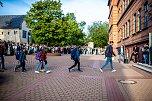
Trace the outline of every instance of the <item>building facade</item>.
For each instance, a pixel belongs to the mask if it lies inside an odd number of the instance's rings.
[[[140,48],[138,49],[141,50],[144,44],[148,43],[149,45],[149,33],[152,33],[152,0],[110,0],[108,1],[109,11],[110,9],[109,18],[109,27],[110,25],[109,34],[109,40],[113,40],[114,42],[114,48],[121,47],[123,47],[123,51],[125,55],[125,57],[129,59],[133,50],[133,46],[136,45]]]
[[[4,15],[2,16],[1,14],[0,19],[0,39],[7,41],[20,42],[26,43],[30,43],[31,41],[31,34],[28,27],[26,26],[26,22],[24,20],[25,15]]]

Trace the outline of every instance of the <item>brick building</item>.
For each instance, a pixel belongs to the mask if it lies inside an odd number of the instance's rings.
[[[145,43],[149,43],[149,33],[152,33],[152,0],[109,0],[108,3],[109,9],[110,11],[108,19],[109,19],[109,27],[110,25],[109,32],[109,40],[113,40],[114,42],[114,46],[115,50],[117,47],[123,47],[124,51],[124,55],[125,54],[127,53],[126,57],[130,58],[133,48],[134,45],[136,45],[141,49]]]

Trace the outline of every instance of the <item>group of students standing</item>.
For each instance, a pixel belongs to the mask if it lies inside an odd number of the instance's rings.
[[[148,45],[149,44],[144,44],[142,48],[140,50],[139,46],[138,48],[136,44],[133,48],[133,51],[131,55],[130,61],[132,61],[136,63],[138,62],[142,62],[146,64],[147,64],[149,60],[148,56],[149,58],[150,49]]]

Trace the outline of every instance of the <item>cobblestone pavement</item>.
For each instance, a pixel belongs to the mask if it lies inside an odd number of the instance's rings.
[[[27,57],[28,61],[26,65],[27,72],[22,73],[20,68],[18,72],[13,71],[14,67],[19,63],[15,60],[15,56],[5,56],[5,65],[8,70],[5,70],[5,72],[0,72],[0,101],[152,101],[152,75],[149,73],[134,67],[130,64],[126,64],[120,63],[120,64],[116,61],[113,62],[114,67],[117,71],[113,73],[111,71],[109,65],[105,68],[103,74],[98,70],[105,61],[103,56],[96,55],[90,56],[89,55],[85,56],[81,55],[81,68],[83,72],[77,71],[77,67],[73,69],[70,73],[67,68],[74,64],[71,60],[69,55],[57,56],[48,56],[48,62],[47,66],[52,72],[48,74],[44,72],[40,72],[38,75],[34,73],[37,63],[34,55],[28,55]],[[136,84],[123,84],[119,82],[121,80],[132,80],[136,81]]]

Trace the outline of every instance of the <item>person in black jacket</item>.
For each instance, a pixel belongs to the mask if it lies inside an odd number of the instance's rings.
[[[25,65],[25,59],[27,62],[26,58],[26,54],[25,53],[26,49],[21,50],[23,49],[20,50],[21,52],[19,56],[19,59],[20,65],[17,65],[14,69],[15,73],[17,69],[21,67],[22,67],[22,72],[26,72]]]
[[[4,58],[5,50],[4,42],[3,44],[2,40],[0,40],[0,66],[2,66],[2,70],[0,70],[2,73],[4,70],[8,70],[5,68],[4,62]]]
[[[108,63],[110,62],[110,66],[112,70],[112,72],[116,72],[115,68],[114,70],[113,68],[112,61],[112,57],[113,55],[116,56],[114,52],[113,51],[113,46],[112,48],[113,42],[114,41],[110,41],[110,43],[107,47],[105,53],[106,61],[104,65],[103,64],[101,69],[100,67],[100,71],[103,72],[103,70]]]
[[[133,55],[134,57],[134,62],[137,63],[139,50],[139,46],[138,48],[136,44],[133,48],[133,53],[131,55],[130,61],[132,61],[133,60],[132,57]]]

